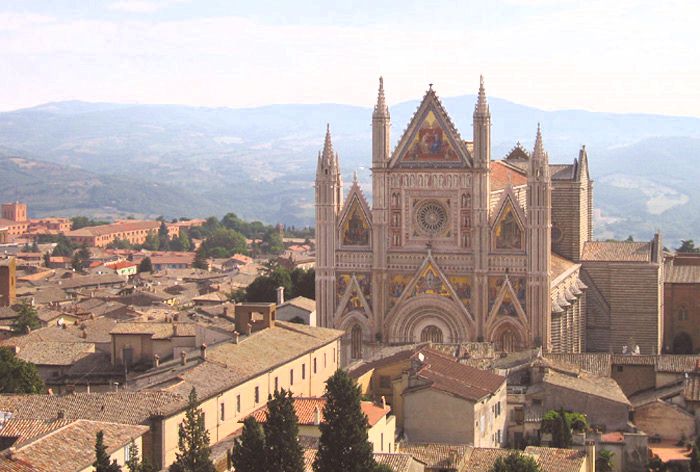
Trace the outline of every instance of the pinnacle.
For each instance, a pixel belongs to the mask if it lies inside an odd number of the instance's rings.
[[[358,180],[357,171],[353,171],[353,183],[356,184],[358,183]]]
[[[480,83],[477,102],[475,108],[475,113],[484,114],[489,114],[489,106],[487,100],[484,84],[484,79],[483,75],[480,75]]]
[[[533,152],[532,157],[533,155],[533,160],[542,159],[546,159],[546,154],[544,150],[543,142],[542,137],[541,126],[539,122],[538,124],[537,133]]]
[[[379,78],[379,85],[377,102],[374,109],[374,116],[389,116],[388,105],[387,107],[384,90],[383,78],[381,75]]]
[[[331,162],[333,158],[334,154],[333,147],[331,139],[330,127],[328,123],[327,126],[324,144],[323,153],[323,158],[329,162]]]

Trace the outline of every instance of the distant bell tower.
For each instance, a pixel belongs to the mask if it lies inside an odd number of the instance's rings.
[[[551,336],[551,278],[550,274],[551,258],[551,179],[547,153],[544,149],[541,130],[538,124],[538,127],[534,149],[528,168],[527,199],[527,271],[528,275],[527,290],[527,313],[530,323],[532,340],[533,344],[541,344],[545,352],[551,350],[550,340]]]
[[[316,275],[315,279],[317,320],[320,326],[332,327],[335,307],[335,267],[336,231],[338,216],[343,203],[342,182],[338,155],[334,153],[329,126],[327,127],[323,151],[319,153],[318,157],[315,187],[316,215]]]

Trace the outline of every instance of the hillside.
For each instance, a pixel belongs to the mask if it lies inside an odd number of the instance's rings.
[[[249,109],[205,108],[168,105],[131,105],[100,103],[60,102],[0,114],[0,154],[22,156],[35,166],[54,164],[40,175],[13,161],[2,160],[9,172],[0,176],[0,196],[5,199],[19,197],[28,200],[37,214],[79,212],[98,214],[140,213],[171,216],[203,216],[233,211],[245,218],[299,225],[313,222],[313,180],[317,153],[322,144],[325,123],[329,121],[347,182],[355,169],[364,183],[369,181],[371,108],[340,105],[275,105]],[[662,228],[671,240],[689,237],[700,239],[699,200],[692,183],[697,173],[695,162],[700,153],[700,119],[651,115],[598,113],[577,110],[543,111],[493,97],[490,101],[494,124],[492,132],[494,158],[502,157],[518,140],[531,147],[537,122],[542,122],[546,147],[553,162],[572,162],[581,144],[586,144],[596,185],[596,206],[602,216],[595,230],[600,237],[650,237],[655,228]],[[442,100],[464,137],[470,138],[474,96],[448,97]],[[392,106],[392,139],[396,142],[419,103],[413,100]]]

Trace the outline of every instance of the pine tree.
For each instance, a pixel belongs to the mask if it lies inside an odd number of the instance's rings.
[[[96,459],[92,466],[95,467],[95,472],[121,472],[121,468],[115,461],[110,464],[110,456],[107,452],[106,446],[104,443],[104,435],[103,431],[99,431],[96,435],[95,452]]]
[[[138,271],[139,273],[146,272],[153,272],[153,267],[152,262],[150,257],[144,257],[140,262],[138,266]]]
[[[192,388],[189,397],[184,421],[180,424],[178,432],[178,446],[179,452],[176,453],[176,461],[169,468],[169,472],[215,472],[215,468],[210,458],[209,434],[205,427],[204,420],[204,415],[201,409],[198,408],[198,404],[196,390]]]
[[[324,420],[320,425],[321,434],[318,451],[313,467],[315,472],[333,472],[341,470],[347,472],[362,472],[373,471],[377,466],[372,454],[372,447],[368,441],[368,423],[367,418],[361,410],[361,400],[359,388],[346,372],[339,369],[326,381],[326,404],[323,411]]]
[[[266,447],[266,459],[268,470],[278,472],[304,472],[303,452],[298,440],[298,420],[295,412],[292,391],[276,390],[267,403],[268,415],[263,428],[265,433]]]
[[[39,319],[37,311],[29,302],[25,300],[20,304],[18,311],[18,317],[13,322],[11,328],[15,334],[25,334],[29,331],[37,329],[41,327],[41,323]]]
[[[237,439],[231,455],[231,462],[237,472],[259,472],[267,470],[265,462],[266,457],[265,452],[265,437],[263,429],[253,416],[248,416],[243,423],[243,428],[241,436]]]
[[[201,246],[195,253],[194,261],[191,267],[199,269],[208,270],[208,263],[205,252]]]
[[[136,443],[132,440],[129,446],[129,460],[125,464],[129,472],[154,472],[154,470],[146,458],[143,458],[140,462],[139,457],[139,449]]]

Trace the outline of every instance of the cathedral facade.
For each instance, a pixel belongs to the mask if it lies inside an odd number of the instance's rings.
[[[318,157],[316,180],[316,300],[318,325],[346,330],[347,359],[360,358],[370,345],[404,344],[425,341],[456,343],[476,341],[492,342],[498,350],[511,351],[540,346],[550,352],[580,352],[586,349],[586,284],[582,281],[580,260],[584,246],[591,238],[592,189],[585,146],[571,165],[550,165],[539,125],[533,150],[525,150],[519,143],[500,161],[491,157],[491,116],[482,78],[473,115],[473,139],[463,140],[431,85],[393,152],[390,146],[391,121],[381,78],[378,96],[372,117],[372,201],[368,202],[356,177],[344,193],[339,156],[334,152],[329,129]]]

